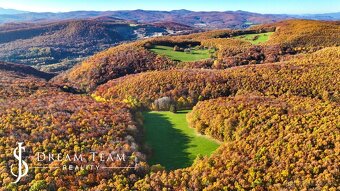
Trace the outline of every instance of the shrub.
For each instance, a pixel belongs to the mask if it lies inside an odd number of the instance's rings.
[[[177,113],[177,110],[176,105],[172,104],[171,103],[169,111],[173,113]]]
[[[171,99],[168,97],[163,97],[161,98],[160,98],[156,100],[155,100],[153,105],[155,110],[162,111],[169,111],[171,104]]]

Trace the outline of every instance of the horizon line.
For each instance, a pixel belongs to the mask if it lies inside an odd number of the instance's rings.
[[[228,12],[244,12],[260,14],[267,15],[312,15],[327,14],[340,13],[340,10],[335,12],[331,12],[305,13],[265,13],[255,12],[244,10],[223,10],[225,11],[219,10],[192,10],[183,8],[181,9],[165,10],[157,9],[159,10],[149,9],[127,9],[107,10],[91,10],[87,9],[58,11],[37,11],[21,10],[13,8],[5,7],[0,7],[0,9],[5,9],[19,11],[26,12],[24,13],[19,13],[17,14],[37,13],[51,13],[58,14],[62,13],[79,12],[109,12],[128,11],[146,11],[165,12],[181,11],[200,12],[221,12],[219,13]]]

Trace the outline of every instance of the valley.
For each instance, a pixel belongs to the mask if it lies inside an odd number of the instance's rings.
[[[179,27],[175,24],[169,27],[165,27],[159,23],[157,25],[147,24],[140,24],[133,21],[127,21],[111,17],[100,17],[100,18],[46,22],[28,23],[13,23],[5,24],[0,26],[0,60],[10,62],[19,63],[32,66],[42,71],[58,73],[68,69],[92,55],[108,48],[126,42],[156,36],[180,34],[196,31],[190,27],[184,28]]]

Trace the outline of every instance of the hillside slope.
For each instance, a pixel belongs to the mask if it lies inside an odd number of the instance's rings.
[[[214,98],[239,94],[243,92],[258,92],[263,95],[268,95],[279,96],[285,94],[322,98],[328,100],[339,101],[340,79],[339,75],[340,71],[339,65],[340,55],[340,47],[326,48],[311,54],[298,56],[288,61],[274,64],[252,65],[232,68],[224,70],[195,70],[191,69],[183,70],[172,70],[147,72],[139,74],[130,75],[110,81],[98,87],[94,94],[107,99],[117,99],[122,100],[131,98],[136,100],[146,107],[151,108],[154,101],[163,97],[170,97],[174,103],[180,108],[184,106],[194,106],[198,101]]]
[[[339,28],[337,22],[291,20],[244,30],[217,30],[187,35],[152,38],[123,44],[98,53],[70,70],[48,80],[51,75],[26,66],[0,62],[0,154],[0,190],[93,190],[191,190],[195,191],[208,190],[339,190],[340,110],[340,63]],[[221,141],[220,147],[209,157],[198,156],[190,167],[166,171],[161,165],[152,165],[145,162],[155,151],[146,145],[143,123],[143,110],[177,110],[194,108],[186,118],[197,135],[204,134]],[[91,161],[86,154],[85,161],[77,160],[36,161],[33,156],[36,152],[58,153],[75,155],[92,151],[106,155],[121,153],[127,156],[127,160],[111,161],[99,158]],[[11,166],[18,164],[13,158],[13,150],[19,141],[25,141],[25,161],[31,167],[45,167],[32,170],[17,184],[13,184],[15,177],[11,175]],[[80,29],[78,24],[68,25],[70,33],[59,31],[65,39],[76,39],[83,34],[95,37],[97,27]],[[194,56],[196,50],[209,52],[209,58],[187,62],[171,59],[168,55],[176,53],[186,56]],[[186,135],[183,140],[176,134],[167,134],[170,142],[175,143],[176,150],[186,158],[188,153],[182,153],[184,146],[197,147],[188,141]],[[250,35],[254,38],[271,32],[267,39],[256,45],[242,36]],[[169,54],[163,56],[151,50],[156,47],[164,46]],[[100,169],[88,168],[75,170],[75,165],[99,165]],[[160,148],[164,151],[168,150],[165,138]],[[16,30],[17,25],[7,26],[7,30]],[[26,29],[34,28],[32,24],[24,24]],[[156,123],[155,128],[160,126],[156,119],[149,117]],[[170,127],[175,124],[168,121],[165,126]],[[163,121],[169,117],[161,116]]]
[[[223,69],[239,66],[253,64],[273,63],[280,61],[288,60],[294,55],[304,53],[311,53],[328,46],[338,46],[340,43],[338,36],[340,29],[338,22],[310,21],[300,20],[290,20],[268,25],[263,25],[247,30],[218,30],[179,36],[163,37],[153,38],[111,48],[95,55],[77,66],[53,79],[54,82],[60,85],[65,85],[73,87],[83,91],[92,91],[99,85],[103,84],[108,81],[126,75],[155,70],[180,69],[186,68]],[[215,52],[211,59],[195,62],[177,62],[169,59],[168,57],[155,54],[149,50],[155,45],[163,45],[171,47],[178,46],[182,47],[195,46],[202,48],[209,48]],[[269,38],[267,42],[255,45],[241,39],[235,39],[232,37],[248,34],[259,34],[266,31],[275,31]],[[304,33],[299,30],[304,30],[303,26],[308,26]],[[320,31],[322,31],[322,35],[320,37]],[[325,28],[325,30],[320,29]]]
[[[47,73],[40,71],[28,66],[19,64],[10,63],[2,62],[0,60],[0,70],[3,71],[8,71],[22,74],[29,75],[39,78],[41,78],[47,80],[48,80],[55,76],[55,74]]]
[[[294,97],[284,97],[280,98],[250,96],[213,100],[199,104],[192,115],[207,128],[212,135],[230,135],[231,139],[226,139],[223,145],[210,157],[198,158],[191,167],[168,172],[164,171],[152,173],[134,184],[134,188],[141,190],[147,189],[160,191],[165,189],[174,190],[188,189],[193,190],[320,190],[325,189],[334,191],[339,189],[338,179],[339,175],[339,127],[338,129],[340,108],[338,103],[323,102],[317,99]],[[209,123],[205,123],[202,119],[206,113],[211,114]]]
[[[57,166],[62,167],[65,163],[55,160],[50,162],[46,161],[29,160],[27,162],[29,166],[48,166],[50,170],[38,169],[30,171],[28,175],[18,184],[12,184],[14,178],[7,173],[7,168],[1,168],[0,173],[5,176],[0,177],[0,189],[28,190],[32,188],[55,190],[59,188],[63,190],[76,190],[82,188],[87,190],[99,186],[96,190],[104,190],[99,187],[109,185],[101,180],[124,181],[124,177],[137,177],[143,174],[143,169],[145,165],[143,156],[139,151],[134,137],[138,134],[130,112],[123,103],[101,103],[94,101],[91,97],[71,94],[54,90],[46,90],[40,89],[24,99],[20,99],[12,101],[0,102],[0,135],[1,151],[2,155],[11,155],[18,141],[24,141],[26,145],[25,154],[34,156],[36,152],[56,153],[55,152],[61,153],[62,156],[71,155],[72,159],[75,153],[82,153],[84,157],[90,157],[89,152],[95,152],[107,156],[111,153],[118,153],[126,155],[126,159],[123,161],[113,160],[113,162],[104,163],[97,160],[90,163],[94,165],[118,167],[129,167],[133,168],[136,165],[139,170],[134,171],[127,169],[109,169],[97,171],[90,169],[83,170],[67,171],[55,168]],[[9,166],[14,164],[13,160],[0,159],[1,164]],[[80,166],[85,164],[81,160],[67,163]],[[134,159],[138,157],[141,163],[136,164]]]
[[[184,31],[182,27],[176,30],[176,26],[167,28],[163,26],[159,26],[139,24],[131,21],[126,21],[111,17],[101,17],[101,18],[52,22],[8,24],[0,26],[0,60],[30,65],[44,71],[59,72],[70,68],[76,63],[91,55],[122,42],[129,41],[156,35],[164,35],[172,33],[190,31],[191,27],[187,27]]]
[[[99,85],[107,82],[108,80],[117,78],[129,74],[138,73],[150,70],[160,70],[169,69],[175,65],[170,60],[150,52],[136,43],[128,43],[107,50],[99,53],[86,60],[80,64],[77,65],[71,69],[55,77],[52,82],[59,85],[65,85],[79,89],[81,91],[90,91]]]
[[[9,101],[26,97],[34,93],[41,88],[41,89],[45,89],[51,87],[46,81],[54,76],[53,74],[45,73],[37,70],[28,66],[17,64],[8,63],[0,62],[0,104],[2,102]]]
[[[289,21],[284,21],[269,25],[265,25],[254,27],[252,28],[258,30],[262,28],[271,27],[275,27],[276,29],[275,33],[271,36],[271,40],[267,44],[278,44],[289,45],[295,47],[299,47],[303,48],[315,46],[325,46],[323,47],[332,46],[340,46],[340,38],[339,34],[340,28],[340,21],[328,22],[322,21],[300,20],[291,20]]]

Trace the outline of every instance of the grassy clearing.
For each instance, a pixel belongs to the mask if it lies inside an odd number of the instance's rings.
[[[186,115],[189,111],[181,111],[175,114],[170,112],[147,112],[143,113],[145,121],[144,120],[145,138],[146,144],[150,146],[152,150],[152,155],[148,162],[152,165],[155,164],[160,164],[168,170],[182,168],[190,166],[198,155],[209,155],[218,148],[219,144],[215,141],[205,136],[200,135],[194,130],[196,129],[189,128],[186,119]]]
[[[203,50],[191,50],[190,54],[182,51],[174,51],[174,48],[169,46],[163,46],[157,45],[150,49],[150,50],[160,55],[166,56],[173,60],[177,60],[183,62],[189,62],[207,59],[210,58],[211,52],[212,50],[205,49]]]
[[[239,39],[244,40],[256,45],[260,43],[263,43],[269,40],[270,36],[275,32],[269,32],[265,33],[255,34],[250,34],[242,35],[234,37],[235,39]]]

